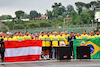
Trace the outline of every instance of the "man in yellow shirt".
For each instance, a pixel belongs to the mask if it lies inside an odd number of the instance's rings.
[[[48,31],[46,37],[45,35],[46,45],[46,56],[48,60],[49,58],[51,47],[51,41],[52,35],[51,37],[49,32]]]
[[[23,41],[24,39],[24,37],[23,37],[21,32],[19,32],[19,34],[16,39],[18,40],[16,41]]]
[[[81,38],[83,39],[87,39],[88,35],[86,33],[86,29],[85,31],[84,29],[83,34],[81,34]]]
[[[95,35],[95,38],[100,38],[100,35],[98,30]]]
[[[18,34],[18,32],[16,32],[13,36],[13,38],[17,38]]]
[[[8,40],[5,33],[4,35],[3,33],[3,37],[4,41],[7,41]]]
[[[45,37],[45,33],[43,32],[42,31],[40,37],[39,35],[39,40],[42,40],[42,45],[43,57],[44,61],[46,58],[46,46]]]
[[[76,38],[77,39],[82,39],[82,38],[79,33],[77,33]]]
[[[90,36],[89,34],[88,39],[94,39],[96,37],[94,36],[93,35],[93,31],[90,31]]]
[[[31,40],[31,36],[30,36],[28,31],[27,30],[25,37],[24,35],[24,40]]]
[[[56,49],[59,45],[58,46],[58,41],[59,39],[57,35],[57,32],[54,32],[54,35],[52,37],[52,52],[53,54],[52,59],[56,58],[57,54],[57,49]]]
[[[67,34],[67,30],[65,30],[63,35],[65,38],[65,44],[68,45],[69,44],[68,39],[69,34]]]
[[[8,41],[17,41],[17,39],[12,37],[14,36],[12,35],[10,35],[10,39],[9,37]]]
[[[59,43],[60,47],[62,42],[65,43],[65,37],[63,36],[63,32],[60,32],[60,36],[58,36],[59,40]]]

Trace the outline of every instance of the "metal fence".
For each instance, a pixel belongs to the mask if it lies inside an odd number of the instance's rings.
[[[74,31],[80,32],[82,30],[88,30],[88,33],[91,29],[92,30],[97,27],[97,24],[91,25],[93,24],[86,24],[82,25],[76,25],[70,26],[66,26],[52,27],[48,27],[40,28],[26,29],[21,29],[13,30],[9,31],[12,33],[19,32],[24,32],[29,31],[31,33],[39,32],[44,31],[44,32],[49,31],[53,32],[51,31],[57,31],[55,30],[60,31],[62,31],[67,30],[68,32],[72,31],[76,32]]]

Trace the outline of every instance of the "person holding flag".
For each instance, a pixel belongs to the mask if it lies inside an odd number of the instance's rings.
[[[46,57],[46,47],[45,36],[45,32],[41,32],[41,35],[39,36],[39,40],[42,40],[42,46],[43,56],[42,56],[44,60],[46,59],[45,55]]]
[[[65,38],[65,43],[67,47],[69,44],[68,39],[69,33],[68,35],[67,30],[65,30],[63,35]]]
[[[82,38],[78,32],[76,35],[76,39],[82,39]]]
[[[23,41],[24,39],[24,37],[23,37],[21,32],[19,32],[19,35],[17,37],[17,41]]]
[[[100,38],[99,30],[98,32],[97,30],[95,36],[94,34],[95,38]]]
[[[60,32],[60,35],[58,36],[59,40],[59,46],[61,46],[65,45],[65,37],[63,36],[63,32]]]
[[[76,37],[75,37],[73,32],[71,32],[69,37],[68,38],[68,42],[70,42],[69,46],[71,47],[72,54],[72,58],[74,58],[74,54],[73,47],[73,42],[75,38],[76,40]]]
[[[31,36],[30,36],[28,31],[27,30],[25,37],[24,35],[24,40],[31,40]]]
[[[87,39],[88,35],[87,36],[86,31],[85,29],[81,35],[82,40],[83,39]]]
[[[17,41],[17,38],[13,37],[13,34],[11,34],[9,39],[7,40],[10,41]]]
[[[94,39],[96,37],[94,36],[93,35],[93,31],[90,31],[90,36],[89,34],[88,39]]]

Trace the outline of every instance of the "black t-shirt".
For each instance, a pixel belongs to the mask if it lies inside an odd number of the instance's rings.
[[[68,38],[68,42],[70,42],[70,46],[73,46],[73,41],[70,40],[74,39],[73,40],[77,38],[74,36],[69,36]]]

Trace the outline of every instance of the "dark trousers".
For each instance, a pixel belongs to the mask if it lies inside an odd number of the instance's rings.
[[[4,52],[2,52],[1,55],[1,59],[4,60]]]

